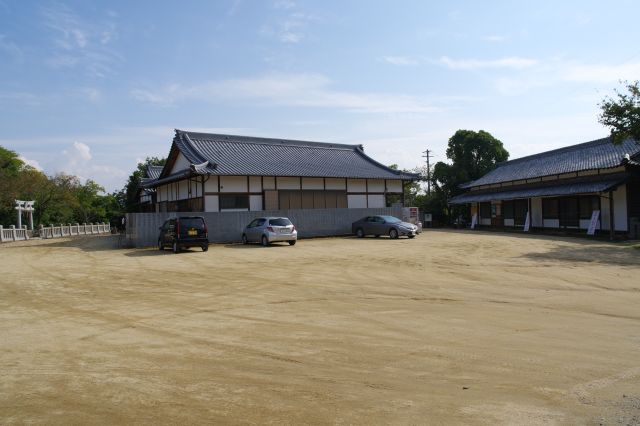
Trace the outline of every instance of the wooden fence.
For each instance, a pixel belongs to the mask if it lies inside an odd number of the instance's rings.
[[[67,237],[71,236],[86,235],[102,234],[111,232],[111,228],[109,223],[98,223],[94,224],[70,224],[66,225],[62,224],[58,226],[51,225],[47,227],[41,225],[35,234],[41,238],[45,239]],[[25,226],[21,229],[12,225],[10,228],[4,228],[0,225],[0,242],[28,240],[32,237],[32,231],[28,231]]]

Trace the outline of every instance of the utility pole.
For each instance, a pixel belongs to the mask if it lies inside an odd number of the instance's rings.
[[[428,150],[423,151],[423,158],[426,158],[427,168],[427,184],[428,188],[427,191],[428,195],[431,195],[431,188],[430,190],[431,184],[431,178],[430,163],[430,159],[433,155],[431,150],[427,149]]]

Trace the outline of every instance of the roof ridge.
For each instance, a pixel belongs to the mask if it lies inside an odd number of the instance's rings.
[[[327,142],[323,142],[278,138],[269,138],[253,136],[236,135],[212,133],[186,131],[177,129],[175,131],[184,134],[191,138],[195,135],[199,135],[203,136],[207,139],[216,138],[223,142],[225,141],[248,144],[275,145],[280,145],[306,147],[313,147],[317,148],[354,150],[362,145],[356,144],[346,144]]]

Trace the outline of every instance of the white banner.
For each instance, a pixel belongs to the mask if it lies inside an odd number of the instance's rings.
[[[528,210],[527,212],[524,227],[524,232],[529,232],[530,226],[530,213]]]
[[[592,213],[590,224],[587,233],[587,235],[595,235],[596,227],[597,227],[599,218],[600,210],[593,210]]]
[[[475,229],[475,228],[477,224],[477,214],[473,214],[472,219],[471,225],[471,229]]]

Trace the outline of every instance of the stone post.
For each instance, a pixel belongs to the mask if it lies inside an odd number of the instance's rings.
[[[4,238],[3,227],[4,226],[0,225],[0,242],[4,242]]]
[[[17,237],[16,234],[16,230],[15,225],[11,225],[12,236],[12,240],[15,241],[16,241]]]

